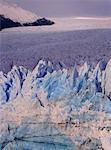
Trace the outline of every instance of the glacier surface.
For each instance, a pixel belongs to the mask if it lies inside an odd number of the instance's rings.
[[[27,69],[22,66],[14,66],[11,71],[6,74],[0,71],[0,120],[1,124],[0,129],[0,149],[7,150],[7,149],[22,150],[45,150],[74,150],[79,149],[84,150],[97,149],[101,149],[110,150],[111,142],[111,60],[107,63],[104,61],[100,61],[96,66],[90,65],[86,62],[82,65],[74,65],[74,67],[67,68],[61,63],[56,66],[48,60],[40,60],[37,65],[33,71]]]

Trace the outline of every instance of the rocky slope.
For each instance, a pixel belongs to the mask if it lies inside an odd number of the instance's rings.
[[[6,18],[2,15],[0,15],[0,30],[7,28],[14,27],[18,27],[22,26],[19,22],[15,22],[12,20],[8,18]]]
[[[86,62],[81,66],[74,65],[74,68],[65,69],[62,63],[55,67],[51,62],[41,60],[38,64],[33,71],[28,70],[23,67],[18,67],[14,66],[11,71],[7,74],[0,73],[0,120],[1,124],[0,129],[0,148],[4,150],[11,149],[17,150],[21,149],[22,150],[26,149],[31,150],[39,150],[43,149],[48,150],[63,150],[61,149],[68,150],[88,150],[92,149],[97,150],[101,149],[110,150],[111,142],[111,59],[107,64],[103,61],[99,62],[96,66],[89,66]]]
[[[14,22],[14,21],[8,18],[6,18],[2,15],[0,15],[0,30],[7,28],[17,27],[30,26],[39,26],[48,25],[52,25],[55,23],[52,21],[48,20],[45,18],[37,19],[36,21],[28,23],[24,23],[22,24],[18,22]]]

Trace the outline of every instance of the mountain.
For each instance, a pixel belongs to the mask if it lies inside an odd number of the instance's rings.
[[[15,22],[12,20],[8,18],[6,18],[2,15],[0,15],[0,30],[4,29],[5,28],[15,27],[19,27],[22,26],[19,22]]]
[[[38,19],[40,18],[35,14],[29,11],[25,10],[14,4],[10,4],[5,2],[0,2],[0,6],[1,10],[0,8],[0,14],[4,15],[5,17],[10,19],[14,21],[15,22],[20,22],[21,24],[27,22],[33,22],[37,20]]]
[[[107,63],[104,61],[100,61],[95,67],[87,64],[87,61],[82,65],[74,65],[74,67],[66,69],[61,63],[56,68],[50,61],[44,60],[40,60],[37,65],[33,71],[31,71],[21,66],[13,66],[12,70],[8,74],[0,73],[0,123],[1,121],[0,130],[0,149],[12,149],[16,150],[21,149],[28,149],[39,150],[44,149],[48,150],[50,149],[57,150],[62,149],[66,150],[87,149],[104,149],[109,150],[111,145],[111,78],[111,60]]]
[[[1,29],[12,27],[23,26],[32,26],[47,25],[51,25],[55,23],[51,21],[44,18],[41,18],[37,16],[37,15],[33,13],[28,11],[21,8],[16,5],[9,5],[8,3],[4,2],[0,2],[0,28]]]

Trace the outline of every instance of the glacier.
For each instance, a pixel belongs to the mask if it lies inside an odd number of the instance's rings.
[[[76,95],[85,94],[86,100],[87,100],[89,96],[89,99],[99,93],[105,95],[110,99],[111,97],[111,60],[107,63],[104,61],[100,61],[95,67],[87,64],[87,62],[80,66],[75,64],[74,67],[68,68],[66,68],[64,64],[60,63],[55,66],[49,61],[44,60],[40,60],[37,65],[33,71],[31,71],[27,69],[22,66],[16,67],[18,66],[14,66],[11,71],[6,74],[2,72],[0,72],[0,103],[2,104],[17,98],[19,96],[23,97],[27,96],[34,100],[35,99],[39,98],[39,93],[43,92],[45,93],[41,95],[46,95],[46,99],[50,101],[54,101],[59,100],[59,99],[68,97],[72,94]]]
[[[60,63],[55,66],[53,63],[48,60],[40,60],[37,65],[32,71],[22,66],[15,66],[6,74],[0,71],[0,120],[1,124],[0,129],[0,149],[7,150],[7,149],[22,150],[53,150],[74,150],[79,149],[84,150],[97,149],[101,149],[110,150],[111,142],[111,58],[108,63],[102,60],[96,65],[90,65],[86,62],[81,65],[74,64],[74,67],[69,67],[67,68],[64,64]]]

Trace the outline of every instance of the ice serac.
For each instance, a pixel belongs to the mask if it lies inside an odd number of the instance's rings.
[[[95,149],[103,149],[107,150],[111,145],[111,94],[110,96],[111,88],[111,60],[107,63],[101,60],[95,67],[90,65],[86,62],[80,66],[75,64],[74,67],[68,68],[61,67],[61,64],[57,65],[57,67],[50,62],[46,60],[40,60],[37,65],[33,71],[31,71],[20,66],[21,67],[14,66],[11,71],[7,74],[0,73],[0,123],[1,121],[0,130],[0,148],[5,150],[10,149],[19,150],[17,149],[39,150],[43,149],[48,150],[69,150],[88,149],[86,150]]]
[[[3,72],[0,73],[0,90],[1,88],[0,95],[0,103],[3,104],[9,101],[14,99],[18,96],[21,95],[21,91],[23,84],[23,83],[25,80],[28,73],[28,70],[21,66],[19,67],[14,66],[12,69],[7,75],[3,74]]]
[[[108,95],[111,99],[111,58],[106,67],[106,71],[105,84],[105,89],[106,95]]]

